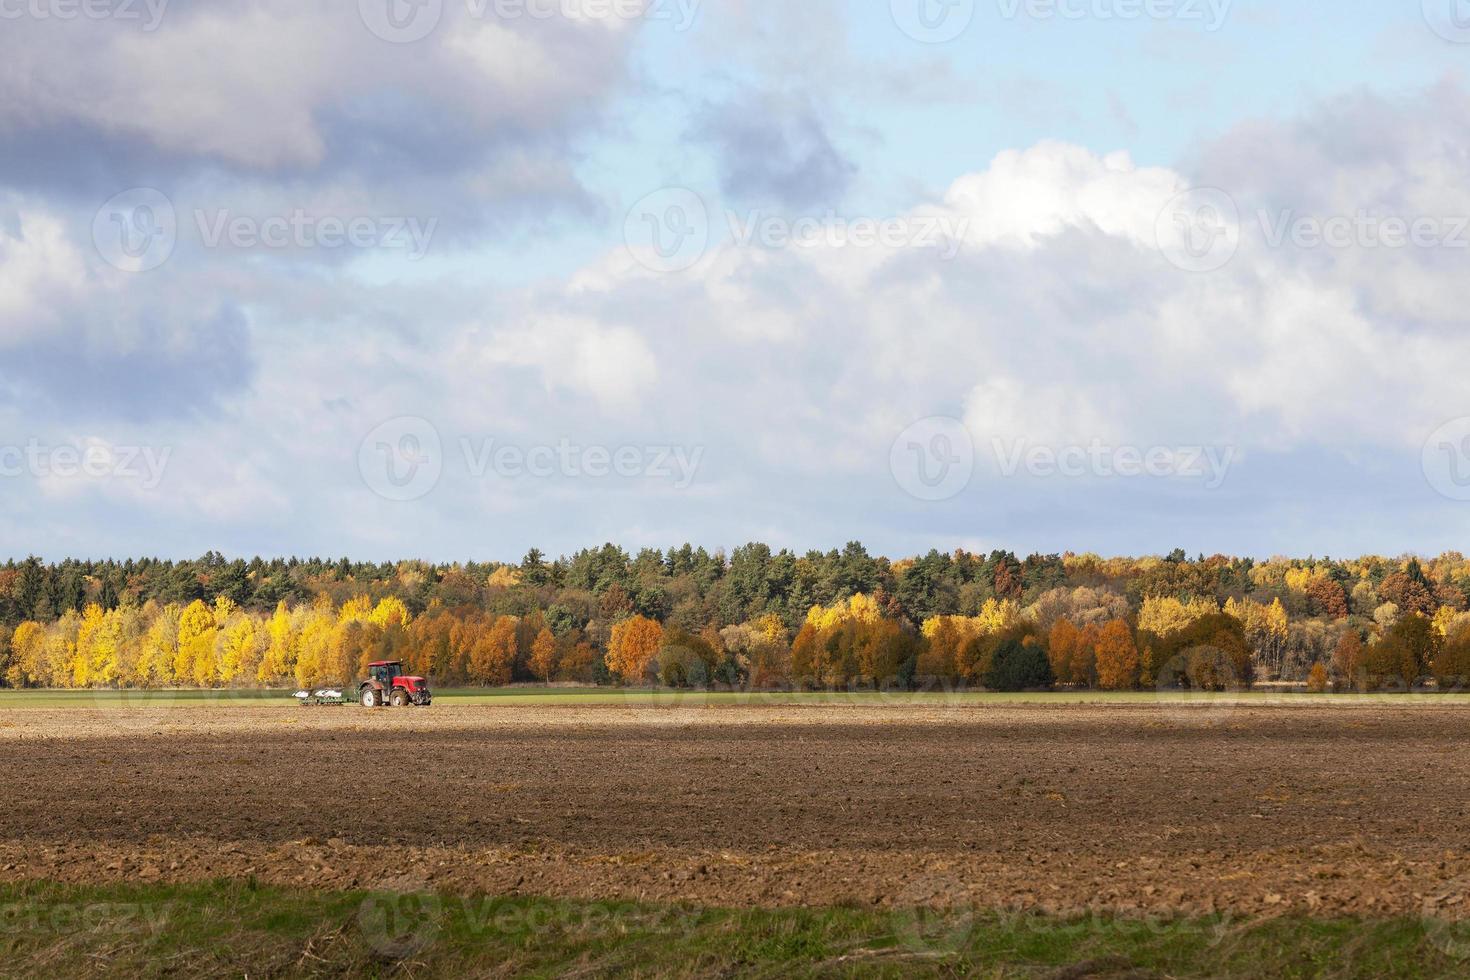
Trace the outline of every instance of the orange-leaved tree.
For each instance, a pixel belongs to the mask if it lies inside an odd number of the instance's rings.
[[[1094,623],[1090,623],[1079,630],[1072,650],[1071,673],[1075,683],[1088,687],[1093,687],[1099,685],[1096,652],[1100,637],[1099,627]]]
[[[1074,624],[1066,618],[1060,618],[1055,622],[1050,631],[1047,644],[1048,654],[1055,680],[1060,684],[1074,684],[1073,669],[1073,654],[1079,638],[1079,632]]]
[[[1113,619],[1104,624],[1099,631],[1096,646],[1096,665],[1099,685],[1105,690],[1126,690],[1136,687],[1139,679],[1140,657],[1131,631],[1126,621],[1119,619]]]
[[[586,683],[596,680],[596,648],[587,640],[569,640],[563,644],[564,648],[560,653],[557,668],[557,674],[560,680]]]
[[[488,629],[481,628],[469,652],[469,677],[478,684],[496,686],[510,683],[517,650],[516,635],[516,618],[508,616],[502,616],[495,619]]]
[[[658,622],[640,615],[636,615],[612,626],[605,662],[609,671],[621,677],[624,683],[638,683],[646,679],[662,641],[663,630]]]
[[[1338,690],[1351,690],[1360,691],[1366,689],[1366,678],[1364,672],[1364,646],[1357,629],[1349,629],[1341,638],[1334,651],[1332,659],[1332,670],[1335,686]]]

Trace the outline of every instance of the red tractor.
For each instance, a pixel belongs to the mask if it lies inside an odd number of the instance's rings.
[[[431,693],[425,678],[417,676],[404,676],[402,661],[379,661],[368,664],[369,677],[359,685],[359,701],[365,707],[380,707],[388,703],[396,708],[411,705],[428,706],[431,702]]]

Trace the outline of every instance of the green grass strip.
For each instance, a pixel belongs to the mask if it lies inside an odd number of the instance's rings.
[[[388,976],[879,977],[1456,977],[1470,974],[1470,927],[1414,918],[1370,922],[1286,917],[1262,920],[1199,919],[1061,918],[992,912],[974,914],[852,909],[727,910],[620,902],[567,901],[520,897],[462,897],[429,893],[304,891],[222,881],[209,884],[78,886],[41,882],[0,884],[0,976],[213,977]]]

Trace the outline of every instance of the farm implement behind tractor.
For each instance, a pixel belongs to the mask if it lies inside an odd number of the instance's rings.
[[[321,689],[319,690],[302,690],[295,693],[294,697],[303,705],[341,705],[349,703],[341,690]]]
[[[368,664],[369,677],[358,685],[357,703],[365,707],[381,707],[387,705],[398,707],[431,705],[432,697],[426,678],[404,675],[402,661],[379,661]],[[342,705],[351,703],[342,690],[335,689],[300,690],[293,696],[303,705]]]

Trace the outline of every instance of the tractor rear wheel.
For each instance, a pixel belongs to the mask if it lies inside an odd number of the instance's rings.
[[[407,705],[408,699],[406,692],[400,689],[393,691],[390,697],[390,702],[393,707],[403,707]]]
[[[361,697],[361,702],[364,707],[378,707],[378,702],[377,693],[373,688],[369,687],[362,690]]]

